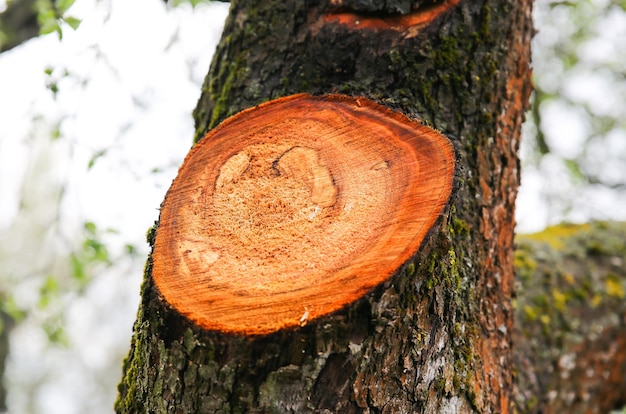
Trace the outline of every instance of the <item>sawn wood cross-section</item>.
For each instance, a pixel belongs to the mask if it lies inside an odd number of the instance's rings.
[[[301,94],[272,101],[244,111],[230,118],[211,131],[188,154],[163,203],[154,246],[152,275],[161,295],[171,306],[202,328],[246,335],[267,334],[283,328],[294,327],[333,312],[354,301],[391,276],[416,252],[425,236],[442,212],[451,194],[454,171],[454,151],[448,139],[432,129],[367,99],[335,95],[317,97]]]

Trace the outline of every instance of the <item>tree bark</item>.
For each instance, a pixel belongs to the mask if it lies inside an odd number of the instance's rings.
[[[515,404],[520,413],[605,413],[622,408],[626,403],[626,223],[610,223],[600,222],[576,226],[564,225],[549,228],[538,234],[517,237],[516,264],[518,287],[516,322],[514,334],[516,377]]]
[[[518,146],[522,119],[529,95],[529,49],[532,30],[530,1],[462,1],[432,2],[386,1],[381,8],[367,2],[335,1],[290,2],[259,0],[234,3],[195,112],[197,141],[227,117],[267,100],[302,92],[313,94],[339,93],[365,97],[424,122],[445,134],[455,144],[457,164],[453,196],[420,248],[396,274],[344,309],[300,327],[253,338],[200,329],[172,309],[160,296],[152,278],[152,257],[148,261],[139,312],[116,407],[117,412],[336,412],[348,413],[455,412],[507,412],[512,408],[513,362],[511,347],[514,313],[511,300],[514,280],[513,259],[514,203],[519,183]],[[149,237],[151,244],[159,230],[157,225]]]

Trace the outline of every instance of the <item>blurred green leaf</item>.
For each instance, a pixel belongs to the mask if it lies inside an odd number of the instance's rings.
[[[64,17],[63,20],[66,23],[74,30],[75,30],[79,27],[82,22],[82,20],[75,17],[69,16],[68,17]]]
[[[58,88],[58,84],[55,82],[51,82],[47,84],[48,89],[52,92],[54,97],[58,94],[59,89]]]
[[[84,223],[84,228],[87,233],[92,236],[94,236],[96,235],[96,231],[97,229],[95,223],[91,222],[92,221],[88,221]]]
[[[52,20],[56,21],[57,17],[57,16],[53,8],[43,2],[39,8],[38,9],[37,19],[40,24],[41,25],[42,25],[47,21]]]
[[[59,287],[57,278],[49,274],[40,288],[40,297],[39,306],[42,308],[46,308],[51,302],[53,300],[58,297]]]
[[[87,279],[84,263],[75,253],[70,255],[70,261],[72,272],[72,277],[76,280],[82,284],[86,283]]]
[[[26,315],[24,311],[17,306],[12,295],[7,297],[3,298],[0,304],[0,308],[14,320],[14,321],[19,322],[23,320]]]
[[[103,149],[94,153],[88,163],[88,168],[86,169],[90,170],[95,164],[98,159],[107,154],[108,150],[107,149]]]
[[[108,250],[106,246],[98,240],[94,239],[86,239],[83,244],[83,250],[85,254],[85,257],[88,261],[93,262],[109,263],[109,259]]]
[[[126,244],[125,247],[126,253],[131,256],[135,256],[139,254],[138,253],[136,246],[132,244]]]
[[[75,0],[56,0],[55,3],[55,7],[59,14],[62,15],[74,4]]]
[[[51,18],[47,19],[46,19],[41,22],[40,29],[40,34],[43,35],[48,34],[54,32],[60,33],[61,28],[60,27],[58,21],[55,16]]]
[[[69,339],[63,327],[64,324],[60,317],[47,320],[43,323],[42,327],[48,338],[50,342],[58,345],[67,346],[69,345]]]
[[[581,167],[580,163],[578,160],[568,159],[564,159],[563,161],[568,170],[574,179],[578,180],[583,181],[586,179],[586,173],[585,175],[581,169]]]
[[[184,4],[189,4],[194,8],[198,5],[203,3],[207,3],[210,1],[206,0],[170,0],[168,4],[173,7],[177,7]]]
[[[61,130],[57,125],[55,128],[53,128],[50,134],[50,137],[53,141],[58,139],[61,138],[62,135]]]

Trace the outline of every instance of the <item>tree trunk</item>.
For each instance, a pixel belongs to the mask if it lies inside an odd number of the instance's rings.
[[[137,323],[116,406],[117,412],[334,412],[349,413],[456,412],[508,412],[512,406],[514,368],[511,348],[514,313],[511,300],[514,280],[513,259],[514,203],[519,183],[518,148],[522,119],[530,91],[529,53],[532,30],[530,1],[428,1],[388,0],[379,8],[371,2],[345,0],[298,2],[258,0],[234,2],[195,113],[196,141],[230,115],[268,100],[303,92],[315,95],[334,93],[365,97],[438,129],[453,142],[457,157],[453,195],[421,246],[394,275],[342,309],[298,327],[252,337],[202,329],[175,311],[160,295],[152,278],[152,257],[148,261]],[[149,236],[151,244],[160,236],[158,224]]]

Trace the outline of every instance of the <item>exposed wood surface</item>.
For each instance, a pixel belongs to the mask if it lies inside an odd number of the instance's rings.
[[[354,11],[345,11],[330,13],[324,16],[324,21],[328,23],[335,22],[345,25],[354,30],[361,30],[365,29],[378,30],[410,31],[410,35],[417,34],[416,30],[426,26],[442,14],[457,4],[460,0],[448,0],[438,4],[430,4],[425,6],[421,6],[416,10],[410,13],[404,14],[397,14],[378,16],[374,16]],[[350,5],[343,6],[341,1],[336,1],[335,7],[339,8],[340,10],[344,7],[351,9]]]
[[[160,292],[171,306],[203,328],[250,335],[266,334],[282,328],[297,326],[337,310],[355,300],[394,274],[418,249],[425,235],[438,218],[450,195],[454,170],[454,152],[448,140],[436,131],[368,100],[337,95],[318,97],[301,94],[272,101],[242,112],[223,122],[194,147],[187,157],[162,206],[153,255],[153,278]]]

